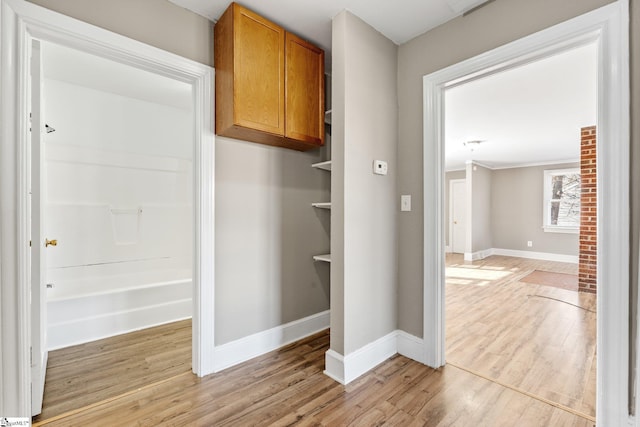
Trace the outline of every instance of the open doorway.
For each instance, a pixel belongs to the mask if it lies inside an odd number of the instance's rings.
[[[588,222],[595,213],[587,199],[581,212],[581,192],[589,197],[593,188],[587,180],[581,191],[581,170],[595,171],[595,147],[583,147],[583,130],[595,124],[597,117],[597,45],[590,43],[447,89],[444,94],[445,116],[445,169],[444,190],[451,202],[444,202],[447,246],[445,266],[446,356],[447,362],[507,386],[546,400],[595,422],[596,400],[596,288],[579,286],[579,272],[583,271],[580,233],[590,229]]]
[[[629,337],[628,306],[629,276],[628,266],[629,258],[628,236],[629,230],[629,148],[628,59],[628,13],[627,4],[616,2],[477,56],[424,76],[423,80],[424,98],[424,242],[424,360],[429,366],[438,367],[445,365],[444,272],[445,256],[443,211],[444,147],[444,110],[443,99],[446,88],[476,79],[544,57],[595,41],[598,46],[597,134],[598,138],[597,261],[597,283],[608,284],[599,288],[597,303],[597,387],[596,418],[599,425],[621,425],[627,423],[629,396],[628,380],[631,371],[628,362]]]
[[[52,43],[42,42],[39,46],[42,68],[40,114],[46,123],[42,144],[42,205],[37,213],[48,241],[56,241],[47,249],[44,273],[47,283],[45,312],[46,348],[49,352],[41,420],[108,399],[191,370],[194,257],[194,172],[193,100],[192,85]]]

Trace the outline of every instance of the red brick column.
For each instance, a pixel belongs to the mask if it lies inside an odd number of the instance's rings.
[[[596,293],[597,284],[596,280],[597,262],[597,215],[596,144],[596,126],[581,128],[581,156],[580,161],[581,183],[581,203],[579,245],[579,270],[578,279],[580,292]]]

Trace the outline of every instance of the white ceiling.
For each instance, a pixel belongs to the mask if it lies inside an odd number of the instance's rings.
[[[579,161],[580,127],[596,125],[597,103],[597,53],[595,44],[591,44],[511,70],[500,73],[450,89],[445,92],[445,170],[463,170],[466,161],[472,160],[493,168],[502,168],[526,165],[560,163],[566,161]],[[472,151],[462,143],[471,140],[485,140]]]
[[[398,0],[392,1],[368,0],[241,0],[241,4],[292,32],[318,45],[328,52],[331,50],[331,19],[346,8],[397,44],[401,44],[459,15],[486,0]],[[174,4],[184,7],[215,22],[232,2],[228,0],[169,0]]]
[[[188,110],[192,108],[191,88],[189,84],[177,81],[157,74],[76,50],[51,43],[43,43],[43,70],[45,78],[57,80],[119,95]]]

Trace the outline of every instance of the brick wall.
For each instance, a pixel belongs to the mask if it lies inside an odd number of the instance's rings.
[[[580,292],[596,293],[597,249],[597,223],[596,216],[597,212],[596,171],[596,126],[581,128],[581,156],[580,161],[581,183],[581,206],[579,242],[579,270],[578,279]]]

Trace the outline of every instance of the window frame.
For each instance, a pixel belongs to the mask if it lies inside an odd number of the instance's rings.
[[[544,170],[543,177],[543,217],[542,219],[544,232],[574,234],[578,234],[580,229],[579,221],[577,226],[569,226],[555,225],[551,224],[551,213],[549,208],[550,204],[553,200],[562,200],[560,199],[552,199],[551,190],[551,181],[554,176],[572,174],[577,174],[581,176],[581,172],[579,167],[571,167],[573,168],[551,169]]]

